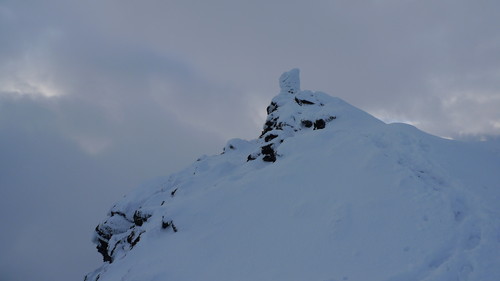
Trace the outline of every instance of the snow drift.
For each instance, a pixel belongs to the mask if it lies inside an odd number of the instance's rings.
[[[301,91],[298,70],[294,69],[280,76],[281,91],[271,102],[267,110],[268,116],[260,137],[250,141],[235,139],[228,141],[221,155],[203,156],[185,170],[138,189],[114,205],[105,220],[96,227],[94,241],[105,262],[102,266],[86,276],[85,280],[142,280],[305,280],[314,281],[353,280],[500,280],[500,153],[478,143],[465,143],[437,138],[406,124],[386,124],[341,100],[320,92]]]

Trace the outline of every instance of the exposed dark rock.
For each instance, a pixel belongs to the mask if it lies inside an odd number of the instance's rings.
[[[133,230],[127,238],[127,241],[130,245],[132,249],[140,240],[140,238],[142,234],[143,233],[145,232],[143,231],[136,237],[135,238],[135,233]]]
[[[324,129],[326,125],[326,124],[325,120],[321,119],[319,119],[314,122],[314,130],[320,129]]]
[[[142,226],[144,222],[146,222],[151,216],[151,214],[147,214],[143,213],[139,210],[136,210],[134,213],[133,218],[134,224],[138,226]]]
[[[174,232],[177,232],[178,230],[174,223],[173,224],[173,220],[170,220],[166,221],[165,222],[164,217],[162,217],[162,229],[166,229],[170,227],[171,227]]]
[[[263,161],[270,162],[275,162],[276,160],[276,155],[274,149],[272,148],[272,144],[268,144],[268,145],[261,147],[261,153],[264,155],[263,160]]]
[[[261,148],[261,153],[265,155],[274,154],[274,149],[272,148],[272,144],[267,144],[269,145],[266,145],[262,147]]]
[[[264,126],[264,128],[260,136],[260,138],[266,134],[268,132],[272,130],[277,127],[277,118],[274,118],[270,120],[267,120]]]
[[[162,229],[166,229],[166,228],[170,227],[171,223],[171,221],[165,221],[167,222],[163,221],[162,222]]]
[[[110,253],[110,256],[113,257],[114,255],[114,253],[116,249],[120,243],[120,241],[119,241],[116,243],[115,244],[113,248]],[[108,247],[109,249],[109,246]]]
[[[294,99],[296,103],[302,106],[304,104],[308,105],[312,105],[316,103],[303,99],[298,99],[296,96],[295,99]]]
[[[265,127],[272,127],[276,125],[276,119],[271,119],[273,120],[267,120],[265,124]]]
[[[113,259],[112,258],[108,253],[108,245],[109,245],[107,241],[100,239],[98,239],[98,242],[96,248],[98,252],[102,255],[104,263],[105,262],[107,262],[112,263]]]
[[[102,229],[101,226],[103,225],[100,225],[96,226],[95,230],[99,237],[103,237],[101,238],[108,240],[110,239],[112,235],[110,231],[106,229]]]
[[[263,157],[263,161],[268,162],[274,162],[276,161],[276,157],[273,153],[273,155],[267,155]]]
[[[247,162],[250,161],[252,161],[256,159],[256,157],[250,154],[249,156],[248,154],[247,161]]]
[[[123,212],[115,211],[111,211],[110,214],[110,216],[112,216],[116,215],[121,216],[127,219],[125,214]]]
[[[266,110],[268,115],[277,110],[278,108],[277,104],[275,102],[271,102],[271,103],[267,108]]]
[[[270,134],[268,135],[264,138],[265,142],[268,142],[273,139],[279,136],[274,134]]]
[[[175,188],[171,193],[171,197],[174,197],[175,193],[177,192],[178,188]]]
[[[308,120],[302,120],[301,123],[304,127],[308,128],[312,127],[313,123],[312,121]]]
[[[232,145],[228,145],[230,146],[227,146],[228,149],[233,150],[236,148]],[[224,146],[223,151],[221,154],[224,154],[226,152],[226,146],[225,148]]]

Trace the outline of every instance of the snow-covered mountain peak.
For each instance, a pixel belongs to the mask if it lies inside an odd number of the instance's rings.
[[[312,131],[333,127],[353,128],[367,126],[373,126],[382,122],[368,114],[350,105],[339,98],[333,97],[321,92],[314,92],[306,90],[300,90],[299,69],[293,69],[282,74],[279,79],[281,90],[279,94],[273,98],[270,104],[267,108],[267,117],[261,134],[259,138],[261,146],[258,150],[248,156],[248,160],[254,160],[258,158],[268,162],[275,162],[278,156],[276,152],[277,147],[287,138],[292,137],[298,133],[302,133]]]
[[[364,280],[383,281],[500,280],[500,189],[500,157],[479,144],[469,144],[433,137],[409,125],[388,125],[341,100],[323,93],[300,90],[297,69],[281,75],[281,92],[272,99],[262,134],[255,140],[231,139],[221,154],[201,157],[184,170],[140,187],[116,203],[110,210],[106,219],[95,228],[94,241],[104,260],[103,266],[86,276],[86,281],[219,280],[274,280],[301,281]]]

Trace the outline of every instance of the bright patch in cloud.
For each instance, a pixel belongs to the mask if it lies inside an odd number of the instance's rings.
[[[61,96],[62,94],[57,88],[56,86],[51,83],[46,82],[35,79],[25,79],[21,81],[2,81],[2,85],[0,89],[0,92],[11,93],[21,95],[42,96],[47,98]]]

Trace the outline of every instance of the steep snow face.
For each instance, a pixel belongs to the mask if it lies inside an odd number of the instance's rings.
[[[249,141],[234,139],[229,141],[220,155],[204,156],[183,171],[137,189],[112,207],[106,220],[97,226],[94,240],[105,261],[99,269],[87,275],[86,280],[320,280],[500,280],[500,155],[479,144],[454,142],[428,135],[409,125],[384,123],[340,100],[319,92],[301,91],[297,69],[280,76],[281,90],[268,107],[268,116],[260,138]]]

